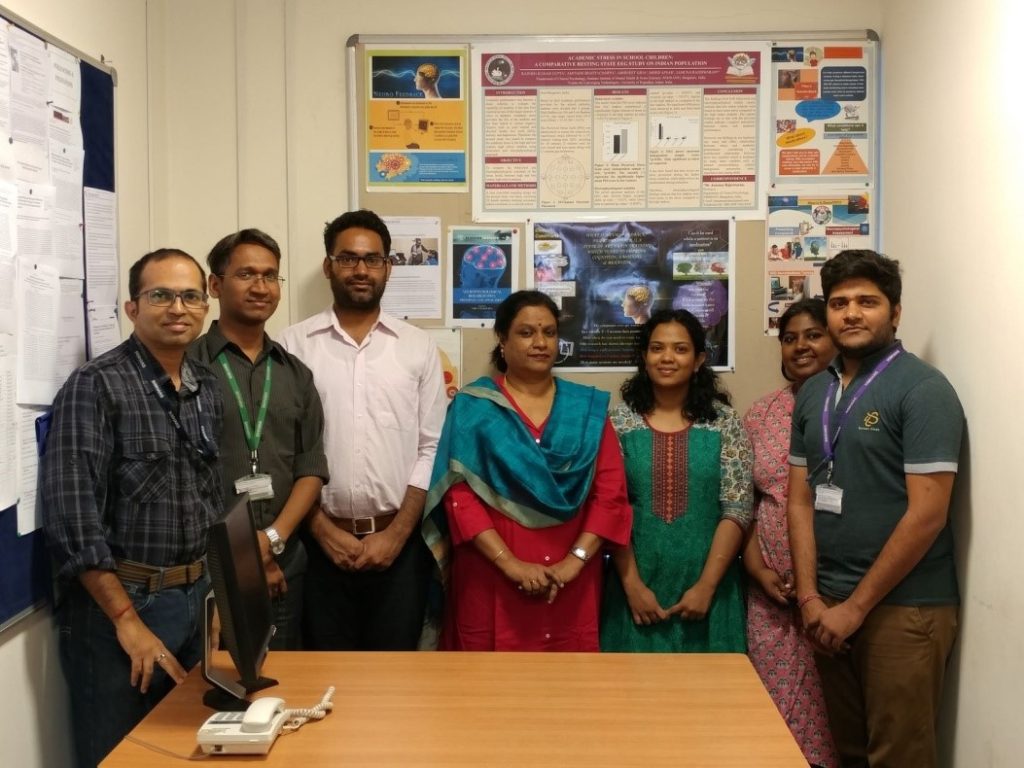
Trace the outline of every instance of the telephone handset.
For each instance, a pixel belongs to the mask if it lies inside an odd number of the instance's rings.
[[[218,712],[211,716],[200,728],[197,734],[197,741],[205,754],[267,754],[280,732],[288,713],[285,709],[283,698],[266,697],[254,701],[245,712]]]

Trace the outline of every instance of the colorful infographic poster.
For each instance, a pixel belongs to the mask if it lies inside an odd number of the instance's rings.
[[[819,270],[824,262],[842,250],[876,248],[876,238],[869,195],[863,192],[834,192],[830,194],[779,196],[769,196],[766,246],[765,251],[765,333],[777,336],[778,319],[793,302],[803,299],[823,296]]]
[[[517,288],[517,266],[513,257],[519,250],[519,228],[475,227],[455,226],[449,228],[448,292],[449,300],[446,313],[446,325],[482,328],[493,328],[496,307]]]
[[[532,255],[534,267],[530,275],[532,286],[552,296],[561,308],[559,352],[559,368],[574,371],[633,371],[638,328],[659,309],[685,309],[695,314],[707,332],[707,360],[717,369],[732,369],[735,346],[731,318],[734,299],[735,249],[734,221],[729,220],[604,222],[570,223],[536,221],[529,223],[527,252]]]
[[[368,79],[367,90],[368,98],[365,106],[367,159],[367,187],[369,191],[442,191],[465,192],[467,180],[467,104],[464,79],[466,55],[465,49],[367,49],[365,65]]]
[[[776,184],[814,181],[835,185],[838,181],[874,183],[874,142],[877,130],[875,55],[875,43],[839,44],[822,43],[811,45],[776,46],[772,50],[772,84],[774,92],[772,126],[775,147],[772,156],[772,181]]]
[[[529,43],[478,44],[470,49],[473,84],[473,214],[475,220],[501,220],[547,212],[603,214],[614,219],[636,211],[721,212],[753,219],[764,215],[758,188],[769,168],[762,142],[769,92],[762,84],[770,48],[763,43],[705,43],[694,49],[662,41],[644,49],[632,40],[569,44],[558,50]]]

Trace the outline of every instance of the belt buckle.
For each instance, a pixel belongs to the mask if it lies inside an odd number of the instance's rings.
[[[359,536],[372,534],[376,532],[376,518],[372,517],[364,517],[360,518],[352,518],[353,534]],[[367,523],[367,526],[364,530],[363,523]]]
[[[166,569],[161,567],[157,572],[149,575],[146,580],[147,589],[150,593],[162,591],[163,587],[163,582],[165,577]]]

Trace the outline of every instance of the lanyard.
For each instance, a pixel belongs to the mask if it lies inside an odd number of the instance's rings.
[[[252,474],[255,475],[258,467],[258,450],[266,420],[271,390],[271,375],[272,361],[270,357],[266,357],[266,368],[261,399],[255,423],[251,425],[248,408],[245,403],[239,386],[224,352],[220,351],[217,359],[224,371],[238,408],[246,441],[250,451]]]
[[[161,383],[164,373],[159,372],[145,356],[137,345],[133,352],[133,358],[144,379],[154,393],[159,403],[177,432],[185,442],[195,448],[198,453],[205,458],[216,456],[216,445],[210,436],[204,423],[202,401],[198,395],[195,399],[199,422],[200,436],[198,444],[186,430],[177,413],[177,409]]]
[[[828,464],[827,482],[831,483],[836,444],[849,415],[856,403],[867,389],[889,366],[904,351],[901,345],[897,343],[896,347],[877,365],[871,373],[857,388],[849,398],[845,407],[839,415],[834,434],[831,429],[831,419],[834,399],[840,382],[834,379],[829,385],[824,402],[822,412],[822,435],[824,458],[822,462]]]

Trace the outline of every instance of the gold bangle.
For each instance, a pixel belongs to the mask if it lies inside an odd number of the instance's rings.
[[[500,549],[498,553],[492,557],[492,563],[497,561],[501,556],[505,554],[506,550],[503,548],[501,549]]]

